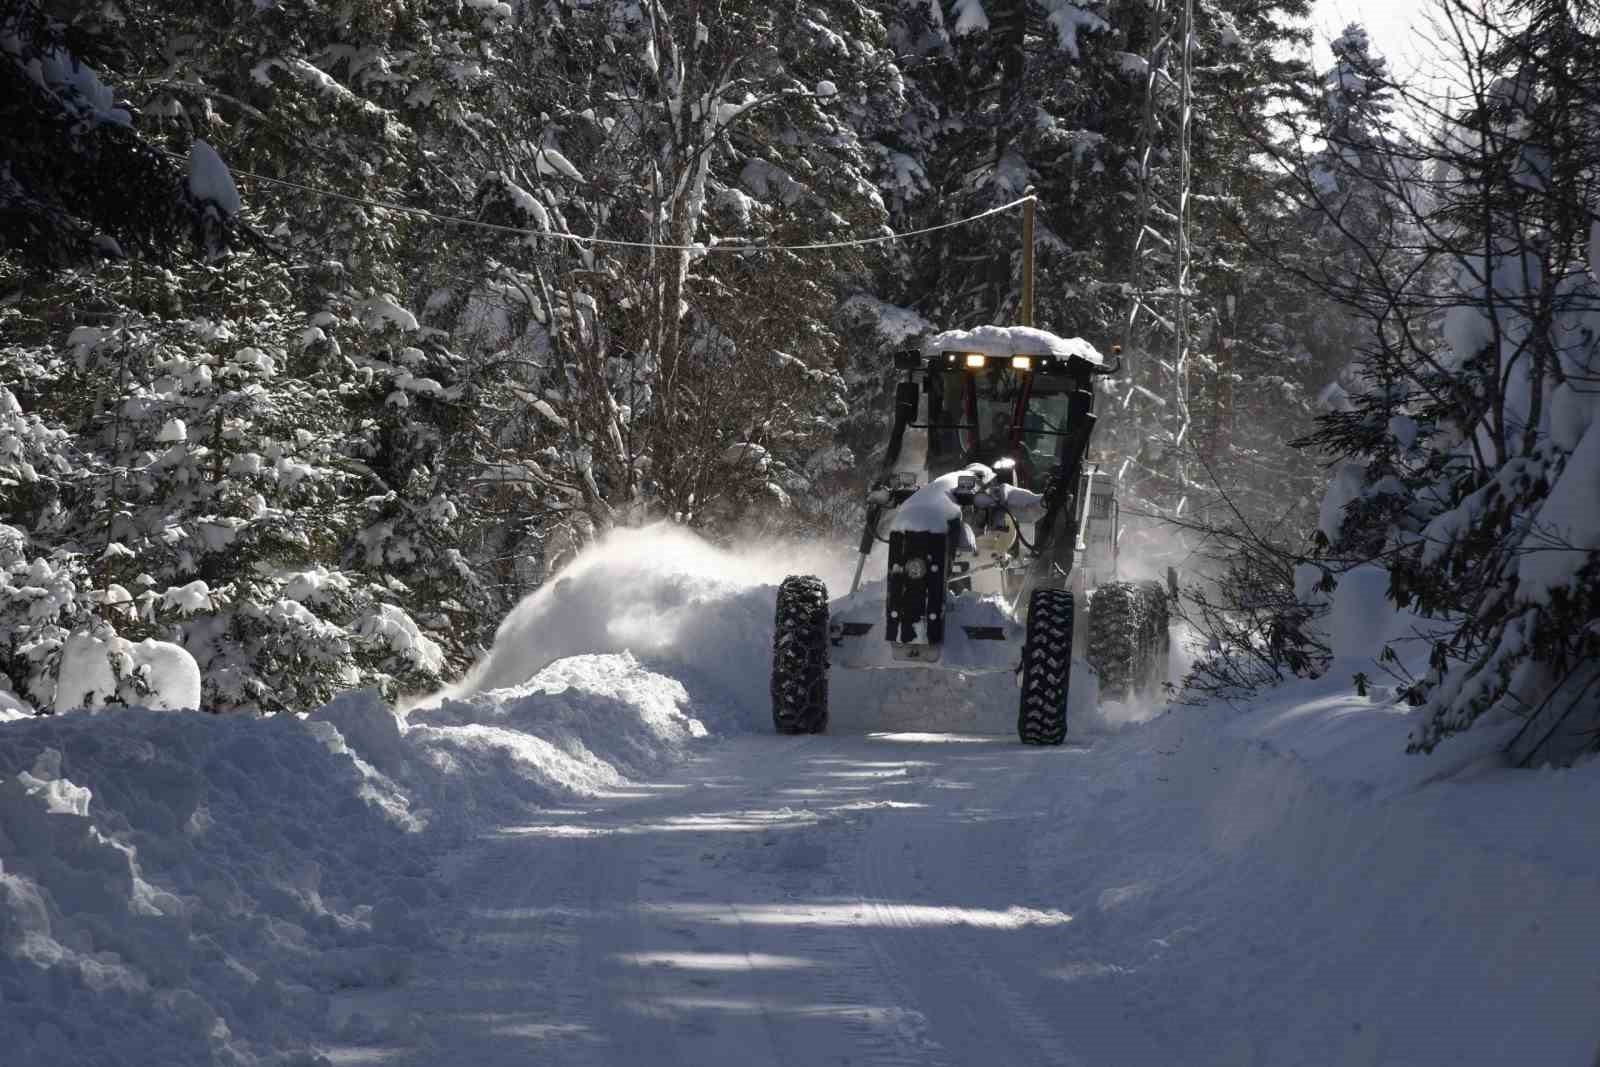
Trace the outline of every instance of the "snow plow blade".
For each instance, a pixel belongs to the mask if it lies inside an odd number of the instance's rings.
[[[838,669],[883,669],[933,667],[966,673],[989,673],[1017,670],[1025,630],[1006,611],[999,598],[966,593],[949,598],[942,643],[930,644],[921,641],[893,642],[885,639],[888,605],[883,582],[873,582],[830,605],[829,643],[831,664]]]

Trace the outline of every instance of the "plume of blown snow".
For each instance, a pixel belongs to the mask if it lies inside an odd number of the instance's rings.
[[[766,707],[775,586],[789,573],[819,574],[832,590],[847,586],[849,561],[823,547],[795,542],[770,542],[729,551],[716,547],[685,528],[663,523],[641,528],[618,529],[585,550],[554,579],[523,600],[501,623],[490,651],[459,682],[412,704],[417,707],[525,685],[548,665],[571,656],[629,652],[643,665],[662,668],[689,684],[702,699],[718,700],[741,714]]]
[[[675,678],[688,688],[696,716],[714,728],[766,729],[775,586],[788,574],[813,574],[823,578],[834,597],[847,593],[856,558],[848,549],[804,542],[747,541],[732,549],[718,548],[685,528],[664,524],[616,530],[584,551],[554,579],[516,605],[499,627],[492,648],[461,681],[411,704],[407,711],[468,700],[480,694],[524,689],[551,664],[577,656],[631,653],[641,668]],[[1010,673],[969,676],[941,671],[834,672],[830,680],[831,730],[844,733],[903,727],[1006,734],[1015,728],[1016,681]],[[1080,660],[1073,671],[1070,729],[1103,733],[1150,720],[1167,709],[1169,692],[1126,703],[1099,702],[1093,672]],[[1187,673],[1191,656],[1188,634],[1174,630],[1168,678],[1176,688]],[[434,721],[431,713],[411,715],[412,725]]]

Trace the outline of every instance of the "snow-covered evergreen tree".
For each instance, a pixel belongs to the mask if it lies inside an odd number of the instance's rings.
[[[406,310],[404,234],[361,205],[328,197],[268,194],[257,183],[244,212],[275,246],[269,256],[49,279],[18,273],[4,360],[28,386],[20,400],[47,426],[78,431],[74,494],[56,494],[51,516],[17,514],[37,559],[107,552],[78,604],[99,604],[108,583],[133,589],[140,627],[178,628],[205,668],[207,706],[308,706],[344,685],[376,682],[425,687],[470,656],[495,610],[458,546],[451,495],[439,459],[463,432],[455,357]],[[122,93],[139,105],[121,119],[189,154],[188,180],[179,186],[208,234],[224,232],[242,209],[233,179],[201,135],[242,156],[245,165],[311,187],[392,200],[406,198],[392,176],[417,173],[421,131],[456,120],[462,95],[481,81],[483,46],[508,20],[502,7],[447,12],[382,4],[330,15],[289,5],[108,5],[84,13],[83,28],[118,37]],[[48,704],[49,655],[63,635],[19,637],[31,656],[30,687]],[[95,314],[63,322],[54,315],[63,298]]]
[[[226,243],[233,221],[227,205],[208,199],[209,186],[186,179],[184,169],[134,126],[130,103],[105,82],[90,63],[119,49],[113,33],[96,33],[94,24],[66,24],[36,0],[7,0],[0,4],[0,251],[14,254],[33,267],[60,267],[95,258],[134,255],[164,256],[191,238],[213,253]]]
[[[118,311],[101,326],[78,325],[57,342],[48,324],[27,318],[43,293],[29,293],[8,321],[8,336],[24,342],[0,349],[0,366],[16,385],[6,394],[6,480],[18,489],[5,515],[17,536],[7,606],[21,611],[0,648],[16,683],[42,707],[54,703],[55,668],[70,633],[108,623],[127,636],[178,639],[203,668],[207,707],[297,707],[328,698],[336,688],[361,683],[430,685],[446,667],[442,652],[399,607],[409,602],[391,567],[363,568],[358,538],[376,505],[360,459],[350,454],[362,436],[347,411],[346,395],[360,387],[327,370],[295,309],[272,305],[289,280],[283,265],[242,257],[222,267],[194,265],[179,271],[137,269],[60,277],[48,287],[50,297],[113,302]]]
[[[1348,411],[1328,414],[1316,442],[1350,458],[1323,507],[1335,557],[1379,560],[1389,571],[1392,600],[1433,620],[1429,672],[1411,681],[1410,697],[1430,710],[1413,743],[1424,750],[1487,714],[1527,716],[1525,756],[1539,749],[1571,712],[1594,706],[1595,619],[1600,610],[1599,538],[1593,489],[1600,440],[1592,429],[1600,297],[1596,281],[1596,71],[1597,27],[1559,5],[1532,5],[1526,30],[1511,30],[1498,7],[1455,13],[1492,46],[1463,56],[1480,87],[1433,149],[1426,194],[1405,200],[1412,224],[1427,235],[1422,261],[1377,270],[1360,297],[1383,307],[1391,327],[1375,334],[1361,368],[1367,385]]]

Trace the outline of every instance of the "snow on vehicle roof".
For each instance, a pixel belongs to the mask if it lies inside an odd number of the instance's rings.
[[[1104,365],[1104,357],[1093,344],[1081,338],[1065,338],[1047,331],[1031,327],[986,325],[970,330],[948,330],[935,335],[924,344],[925,351],[929,354],[952,350],[999,356],[1030,354],[1049,354],[1063,357],[1076,356],[1096,365]]]

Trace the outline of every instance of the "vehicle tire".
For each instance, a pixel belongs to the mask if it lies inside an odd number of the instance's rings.
[[[807,575],[786,577],[779,587],[776,605],[771,684],[772,711],[776,731],[783,734],[822,733],[826,728],[828,720],[828,653],[829,599],[825,584],[817,577]]]
[[[1168,672],[1170,653],[1170,616],[1167,590],[1158,581],[1139,582],[1141,608],[1143,663],[1140,688],[1149,694],[1152,699],[1160,699],[1164,694],[1164,688],[1169,679]]]
[[[1091,596],[1088,617],[1087,661],[1098,677],[1100,699],[1108,701],[1126,701],[1142,685],[1149,658],[1148,653],[1143,651],[1142,615],[1139,595],[1133,583],[1119,582],[1098,587]]]
[[[1032,745],[1059,745],[1064,741],[1067,731],[1067,707],[1072,659],[1074,600],[1071,591],[1054,589],[1036,589],[1031,596],[1021,663],[1021,688],[1018,727],[1020,742]]]

